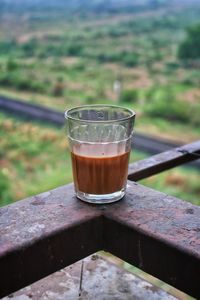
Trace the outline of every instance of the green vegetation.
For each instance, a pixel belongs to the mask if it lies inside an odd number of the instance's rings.
[[[186,62],[197,58],[199,42],[199,31],[200,5],[182,2],[178,7],[171,1],[129,1],[120,6],[113,2],[97,1],[84,1],[85,7],[78,1],[53,1],[49,3],[42,1],[39,7],[29,0],[23,6],[14,1],[2,1],[0,5],[0,94],[48,106],[63,111],[67,108],[78,105],[97,103],[119,104],[133,109],[137,112],[136,129],[147,134],[184,143],[199,139],[200,131],[200,70],[197,62]],[[0,162],[0,196],[2,205],[71,181],[70,159],[63,131],[38,124],[26,123],[0,115],[0,135],[1,139]],[[199,175],[196,171],[182,169],[146,179],[144,183],[161,190],[198,203],[199,192],[198,185]],[[112,86],[117,79],[121,82],[121,91],[117,95]],[[142,157],[140,153],[135,153],[132,158],[137,159]],[[181,179],[176,181],[174,177]]]
[[[200,60],[200,23],[196,25],[194,25],[192,26],[187,29],[187,36],[185,40],[180,45],[178,54],[180,59],[183,60],[187,60],[185,61],[197,59]]]
[[[188,142],[199,124],[200,103],[200,93],[198,89],[200,82],[200,71],[196,65],[188,69],[186,64],[187,60],[187,53],[183,54],[184,64],[180,63],[177,54],[181,57],[183,50],[198,51],[198,33],[199,27],[198,23],[200,14],[200,5],[183,3],[178,8],[170,2],[147,1],[125,4],[120,9],[117,5],[93,3],[86,2],[84,7],[78,2],[78,6],[66,4],[62,1],[58,1],[46,11],[47,2],[40,6],[40,10],[28,1],[24,7],[15,5],[11,10],[9,4],[2,4],[1,14],[10,16],[6,22],[6,28],[2,20],[0,32],[0,94],[9,95],[63,110],[67,107],[89,103],[113,103],[119,99],[123,105],[134,106],[142,123],[147,121],[154,122],[158,118],[162,118],[169,123],[173,122],[175,127],[181,124],[189,124]],[[118,77],[122,83],[122,90],[120,100],[113,90],[113,83]],[[176,139],[185,143],[185,138],[180,134]],[[188,35],[185,40],[185,31],[189,26]],[[19,15],[22,20],[24,16],[25,21],[19,23]],[[12,35],[7,31],[12,28]],[[169,129],[164,132],[169,136]],[[96,15],[97,9],[99,14],[97,20]],[[16,25],[13,31],[13,21]],[[186,48],[184,43],[189,43]],[[79,9],[80,15],[76,14]],[[28,17],[25,13],[29,12]]]
[[[13,0],[0,0],[0,95],[48,106],[61,111],[76,105],[99,103],[118,104],[134,109],[137,114],[135,129],[143,133],[183,143],[199,139],[200,133],[200,61],[200,3],[187,1],[157,0],[111,1],[87,0],[68,1],[62,0],[42,1],[28,0],[21,1]],[[38,123],[31,123],[0,113],[0,207],[23,198],[43,192],[72,181],[70,156],[64,130]],[[145,185],[200,205],[200,174],[198,170],[180,167],[140,181]],[[134,150],[131,154],[131,161],[137,161],[147,156]],[[121,90],[118,94],[112,87],[116,80],[121,81]],[[125,263],[126,268],[141,276],[141,271]],[[181,299],[190,299],[177,292],[168,287],[169,291]],[[166,288],[166,284],[153,279],[153,283]],[[149,280],[149,275],[145,275],[145,279]]]
[[[1,114],[0,117],[0,136],[1,142],[0,163],[1,167],[0,178],[0,205],[4,205],[12,201],[24,198],[27,196],[39,193],[64,184],[72,180],[71,171],[70,156],[67,147],[67,143],[64,131],[49,127],[43,127],[42,125],[29,123],[17,120]]]
[[[120,100],[121,102],[130,103],[128,102],[133,103],[134,103],[138,101],[139,100],[138,98],[138,94],[137,90],[132,90],[128,89],[130,90],[124,90],[121,95]]]
[[[0,114],[0,137],[1,141],[0,164],[1,168],[0,175],[0,206],[5,205],[11,202],[33,195],[40,193],[72,181],[72,174],[70,156],[64,129],[57,129],[53,127],[23,121]],[[181,168],[180,169],[172,170],[156,176],[149,178],[141,182],[146,185],[190,201],[195,204],[199,204],[200,190],[199,184],[200,174],[196,170]],[[131,154],[131,162],[145,158],[144,154],[133,151]]]
[[[180,123],[184,123],[191,124],[195,126],[200,126],[200,120],[199,116],[200,108],[200,103],[196,103],[192,105],[188,106],[186,102],[176,99],[176,93],[172,87],[168,86],[164,86],[159,88],[158,86],[156,90],[151,88],[148,94],[148,102],[144,109],[145,113],[149,116],[162,118],[166,120],[173,121],[177,121]]]

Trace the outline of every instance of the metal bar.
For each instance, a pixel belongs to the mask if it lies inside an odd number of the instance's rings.
[[[196,142],[186,145],[152,156],[149,158],[130,164],[129,168],[129,172],[128,179],[130,180],[137,181],[159,173],[161,172],[188,162],[195,160],[199,158],[200,150],[200,140],[196,141]]]

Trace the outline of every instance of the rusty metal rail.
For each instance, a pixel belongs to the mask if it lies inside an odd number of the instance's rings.
[[[129,181],[126,198],[118,203],[105,206],[94,206],[83,203],[75,198],[72,185],[65,186],[0,209],[0,296],[4,296],[81,259],[99,250],[105,250],[110,252],[183,291],[195,297],[200,298],[200,287],[199,283],[200,273],[200,208],[172,197]]]
[[[129,174],[128,179],[130,180],[137,181],[159,173],[161,172],[192,161],[200,158],[200,140],[196,141],[196,142],[179,147],[173,149],[168,151],[163,152],[146,159],[130,164],[129,169]]]
[[[200,208],[176,198],[145,187],[134,182],[128,181],[126,197],[117,203],[98,206],[85,204],[75,198],[72,184],[26,199],[0,209],[0,297],[7,295],[87,256],[99,250],[106,250],[132,264],[196,298],[200,298]],[[183,147],[179,151],[169,152],[170,158],[165,154],[155,157],[151,160],[144,161],[136,164],[133,172],[138,172],[136,179],[143,178],[161,171],[191,159],[189,153],[199,153],[199,142]]]

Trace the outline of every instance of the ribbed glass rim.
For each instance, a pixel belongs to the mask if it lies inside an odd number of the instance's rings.
[[[130,119],[133,117],[135,117],[136,113],[131,109],[120,106],[112,105],[96,104],[92,105],[94,104],[90,105],[85,105],[74,107],[65,111],[65,118],[68,119],[75,121],[86,123],[113,123],[125,121]],[[91,109],[94,108],[103,108],[101,107],[110,108],[121,109],[121,110],[129,113],[130,115],[126,117],[117,119],[109,120],[85,120],[77,118],[70,116],[70,113],[72,113],[77,110],[87,108]]]

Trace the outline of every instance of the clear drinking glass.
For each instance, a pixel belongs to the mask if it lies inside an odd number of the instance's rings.
[[[125,194],[128,170],[129,156],[131,148],[131,140],[135,118],[135,114],[132,110],[116,106],[106,105],[89,105],[80,107],[73,108],[65,112],[65,118],[67,119],[68,139],[71,152],[74,182],[76,196],[83,201],[102,204],[114,202],[121,199]]]

